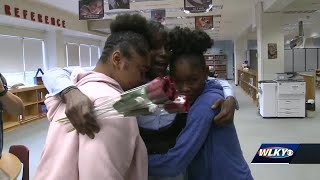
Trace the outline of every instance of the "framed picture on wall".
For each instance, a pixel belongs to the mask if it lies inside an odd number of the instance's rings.
[[[102,0],[80,0],[79,3],[79,19],[81,20],[96,19],[100,19],[104,17],[104,1]]]
[[[198,29],[204,30],[208,29],[212,29],[213,27],[213,16],[195,16],[195,28]]]
[[[277,59],[277,44],[275,43],[268,43],[268,59]]]
[[[130,1],[128,0],[108,0],[109,8],[109,10],[118,9],[130,9]]]
[[[212,5],[212,0],[184,0],[184,10],[189,12],[192,13],[200,13],[208,11],[209,9],[211,10],[213,9],[210,9],[210,5]]]

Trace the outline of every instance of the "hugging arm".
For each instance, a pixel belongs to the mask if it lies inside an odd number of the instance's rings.
[[[218,107],[221,107],[221,111],[220,112],[213,120],[213,122],[217,124],[219,126],[223,126],[227,124],[233,123],[234,119],[234,115],[235,109],[239,109],[239,107],[238,102],[236,98],[232,87],[228,82],[228,81],[220,79],[213,79],[211,80],[216,81],[222,86],[224,94],[224,99],[222,98],[217,101],[212,105],[212,109],[214,109]]]
[[[66,103],[66,115],[70,121],[77,131],[81,134],[87,134],[90,138],[94,138],[94,133],[99,132],[99,127],[93,115],[92,111],[93,105],[90,99],[85,95],[77,88],[75,87],[70,78],[73,69],[69,68],[63,68],[65,69],[57,68],[49,70],[44,74],[42,78],[45,86],[49,92],[49,96],[60,96],[62,100]]]

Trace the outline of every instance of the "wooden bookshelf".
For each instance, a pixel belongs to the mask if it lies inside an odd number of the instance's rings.
[[[204,54],[204,55],[206,61],[206,65],[210,66],[209,67],[209,70],[214,70],[218,76],[218,78],[227,79],[227,72],[228,66],[227,68],[228,63],[227,56],[224,54]]]
[[[302,77],[303,75],[304,80],[306,83],[306,101],[310,99],[316,100],[316,77],[313,73],[313,75],[303,73],[299,73]]]
[[[245,71],[241,69],[239,69],[238,72],[239,79],[239,83],[238,83],[241,88],[255,101],[257,100],[258,87],[258,83],[257,74],[256,72],[251,70]]]
[[[25,109],[23,114],[19,116],[13,116],[9,114],[6,112],[3,113],[4,126],[4,130],[8,130],[12,128],[14,128],[25,123],[42,118],[46,116],[46,109],[44,103],[45,96],[47,92],[46,88],[42,85],[36,85],[36,86],[20,88],[18,89],[14,89],[10,90],[10,92],[20,97],[24,104]]]

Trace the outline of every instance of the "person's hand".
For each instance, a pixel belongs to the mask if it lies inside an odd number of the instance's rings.
[[[66,115],[71,123],[74,127],[79,133],[84,135],[85,134],[89,136],[89,137],[93,139],[94,137],[94,133],[98,133],[100,130],[100,128],[97,123],[92,112],[93,105],[89,98],[85,95],[78,89],[73,89],[62,95],[64,96],[62,98],[66,105],[66,109],[65,111]]]
[[[219,114],[215,116],[215,117],[213,120],[216,125],[221,127],[228,124],[232,123],[234,119],[234,114],[236,107],[236,100],[231,96],[230,96],[225,99],[227,100],[220,99],[215,102],[212,106],[212,107],[210,108],[215,109],[220,106],[221,106],[221,110]]]

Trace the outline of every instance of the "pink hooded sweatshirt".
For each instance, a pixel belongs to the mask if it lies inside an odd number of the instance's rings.
[[[88,136],[79,134],[75,131],[69,132],[73,125],[55,121],[66,117],[65,112],[65,106],[58,97],[48,97],[45,101],[48,110],[47,114],[50,124],[46,141],[40,162],[35,175],[34,180],[148,180],[148,166],[147,151],[144,142],[140,136],[136,118],[132,117],[128,118],[112,118],[103,116],[98,116],[97,121],[101,129],[94,139],[90,139]],[[113,97],[118,95],[123,92],[119,84],[114,80],[100,73],[92,72],[86,72],[79,69],[72,72],[71,79],[80,90],[91,99],[95,107]]]

